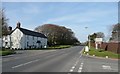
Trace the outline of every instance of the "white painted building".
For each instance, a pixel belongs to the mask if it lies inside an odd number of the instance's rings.
[[[13,49],[21,49],[36,48],[45,48],[47,45],[47,37],[43,34],[29,30],[25,29],[20,27],[21,25],[18,21],[17,26],[8,36],[4,37],[3,42],[3,46],[7,48],[9,47]]]

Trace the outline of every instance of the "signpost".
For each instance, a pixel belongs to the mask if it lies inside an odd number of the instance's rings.
[[[95,44],[97,50],[98,48],[98,46],[99,44],[101,48],[101,44],[103,40],[103,38],[95,38]]]

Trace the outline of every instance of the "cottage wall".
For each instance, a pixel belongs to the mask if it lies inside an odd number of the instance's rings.
[[[23,34],[19,29],[16,29],[11,35],[11,46],[14,50],[15,48],[18,49],[24,49],[23,46],[24,43],[22,42],[24,41]]]
[[[11,40],[10,35],[6,35],[8,36],[3,36],[3,41],[2,46],[6,48],[9,48],[10,46],[10,40],[11,42],[10,38]]]
[[[47,46],[47,39],[46,38],[42,38],[42,45],[43,47]]]
[[[37,37],[28,35],[24,35],[24,39],[23,43],[24,41],[23,45],[24,43],[24,48],[45,48],[43,47],[47,46],[47,39],[45,38]],[[37,43],[37,41],[40,41],[42,43]]]

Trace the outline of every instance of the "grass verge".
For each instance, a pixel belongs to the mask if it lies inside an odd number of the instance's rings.
[[[15,54],[16,52],[12,50],[6,49],[8,50],[0,50],[0,56],[4,56],[12,54]]]
[[[108,56],[108,58],[111,58],[120,59],[120,54],[117,54],[112,52],[99,49],[96,49],[92,47],[91,48],[89,52],[88,51],[89,55],[93,56],[94,55],[98,57],[104,57]],[[86,53],[87,52],[83,53],[86,54]],[[84,52],[84,51],[83,50],[83,52]]]
[[[26,50],[49,50],[56,49],[60,49],[69,48],[73,46],[71,45],[55,45],[57,46],[53,46],[45,48],[39,48],[33,49],[35,48],[29,49]]]
[[[59,49],[70,48],[72,46],[70,45],[56,45],[58,46],[53,46],[47,48],[49,49]]]

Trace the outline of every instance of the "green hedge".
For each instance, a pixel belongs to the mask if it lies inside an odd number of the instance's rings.
[[[37,48],[25,49],[28,50],[46,50],[59,49],[69,48],[73,45],[55,45],[57,46],[52,46],[45,48]]]
[[[56,46],[48,47],[48,49],[62,49],[71,47],[71,45],[58,45],[60,46]]]
[[[12,50],[0,50],[0,55],[4,56],[12,54],[15,54],[16,52]]]

